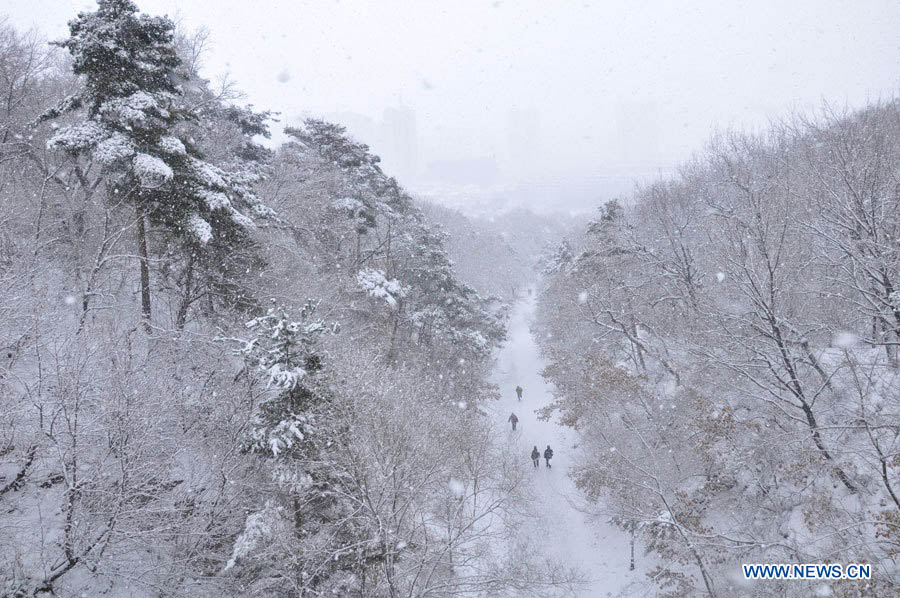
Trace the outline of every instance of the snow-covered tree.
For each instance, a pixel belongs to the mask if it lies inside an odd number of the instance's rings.
[[[311,419],[317,404],[315,376],[321,368],[321,358],[317,351],[317,338],[328,330],[324,321],[315,318],[316,303],[310,300],[302,308],[299,321],[292,321],[284,310],[270,309],[266,314],[250,320],[245,326],[257,336],[243,343],[239,351],[249,367],[262,375],[266,385],[273,393],[272,398],[263,402],[248,439],[248,449],[276,457],[306,440],[305,427],[312,424]]]
[[[237,352],[245,361],[248,376],[259,379],[269,395],[260,402],[244,436],[244,450],[265,460],[269,479],[264,482],[268,490],[259,509],[248,515],[243,530],[235,539],[231,555],[223,570],[227,574],[251,580],[255,592],[274,592],[290,586],[300,593],[345,590],[356,563],[356,551],[344,548],[366,542],[365,532],[348,515],[352,510],[337,453],[346,442],[333,396],[334,386],[325,382],[329,378],[322,354],[322,335],[333,329],[316,316],[316,302],[307,301],[295,321],[284,309],[273,308],[245,324],[255,337],[240,342]]]
[[[134,206],[136,239],[139,254],[142,320],[149,331],[151,323],[151,301],[147,222],[161,226],[193,248],[201,248],[215,239],[235,244],[247,236],[255,218],[272,215],[251,189],[256,177],[243,172],[227,172],[205,161],[192,140],[181,136],[179,126],[196,118],[182,99],[184,78],[179,71],[181,62],[175,50],[172,22],[168,18],[142,15],[130,0],[100,0],[97,12],[83,13],[70,23],[70,37],[59,44],[71,53],[73,72],[82,77],[83,87],[41,117],[46,121],[80,109],[76,122],[62,127],[47,141],[50,149],[64,152],[80,162],[76,167],[81,174],[95,163],[101,172],[89,185],[94,188],[104,182],[111,200],[123,200]]]
[[[545,248],[545,252],[539,257],[539,265],[543,274],[551,274],[562,271],[569,266],[574,259],[572,249],[568,241],[564,240],[559,242],[556,246]]]

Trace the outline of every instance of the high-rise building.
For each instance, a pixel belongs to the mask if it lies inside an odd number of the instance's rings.
[[[386,171],[397,178],[402,182],[414,180],[418,174],[418,143],[415,111],[406,107],[401,106],[385,108],[383,115],[383,119],[380,124],[377,141],[375,145],[376,152],[382,157]]]
[[[615,155],[612,160],[612,165],[628,169],[651,169],[657,167],[660,161],[660,112],[658,103],[651,100],[641,101],[635,100],[619,101],[616,110],[617,141]]]
[[[526,108],[514,107],[509,110],[507,120],[507,154],[503,169],[506,176],[512,180],[522,180],[535,172],[542,147],[540,113],[536,108],[530,107]]]

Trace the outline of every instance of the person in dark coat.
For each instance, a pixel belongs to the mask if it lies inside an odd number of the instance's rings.
[[[518,384],[515,390],[517,394],[518,400],[522,401],[523,392],[523,388],[520,386]]]
[[[546,462],[546,467],[551,468],[550,460],[553,456],[553,451],[549,445],[548,444],[543,454],[544,457]]]
[[[535,468],[539,467],[540,453],[535,444],[531,453],[531,457]]]
[[[518,421],[518,417],[514,414],[516,413],[511,413],[510,417],[508,419],[508,423],[509,421],[512,425],[512,430],[515,432]]]

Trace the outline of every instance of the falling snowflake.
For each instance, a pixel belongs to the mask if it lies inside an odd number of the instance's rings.
[[[832,342],[833,346],[844,349],[849,349],[856,345],[859,339],[855,334],[848,332],[840,332],[835,334]]]
[[[465,487],[463,483],[453,478],[451,478],[448,483],[448,487],[453,495],[458,498],[462,498],[465,493]]]

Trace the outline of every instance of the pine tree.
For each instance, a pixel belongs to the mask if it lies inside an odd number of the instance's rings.
[[[315,318],[316,302],[308,301],[301,311],[301,320],[292,321],[286,311],[272,308],[265,315],[254,318],[245,325],[259,336],[243,344],[239,351],[250,367],[262,375],[268,387],[276,392],[275,396],[261,405],[259,413],[255,416],[248,440],[247,450],[278,458],[280,454],[299,449],[306,436],[303,431],[313,418],[311,414],[318,406],[316,375],[323,367],[317,350],[318,338],[329,329],[323,321]]]
[[[255,588],[282,591],[282,574],[289,569],[301,588],[317,595],[331,593],[346,595],[347,575],[358,566],[358,552],[378,542],[362,532],[350,514],[354,509],[347,502],[351,494],[337,452],[347,447],[346,427],[332,405],[332,375],[322,358],[322,336],[337,329],[316,316],[317,303],[309,299],[300,311],[299,319],[293,319],[285,308],[274,308],[246,324],[256,337],[242,343],[237,351],[244,359],[250,374],[265,383],[271,395],[260,404],[249,425],[244,441],[244,451],[259,456],[267,465],[273,485],[263,508],[248,516],[244,531],[236,539],[226,571],[255,580]],[[270,546],[263,542],[277,536],[284,542]]]
[[[345,127],[317,119],[307,119],[301,128],[285,127],[285,133],[297,140],[305,152],[314,154],[328,164],[338,169],[346,178],[347,185],[345,191],[349,199],[355,200],[347,205],[349,216],[356,221],[356,231],[358,235],[364,235],[375,226],[376,210],[375,199],[376,189],[385,178],[379,166],[380,159],[370,154],[367,145],[355,142],[347,136]]]
[[[74,73],[83,77],[83,88],[40,117],[44,121],[83,107],[84,119],[58,131],[48,142],[48,147],[99,165],[106,176],[107,189],[112,196],[125,199],[135,208],[137,244],[140,260],[141,315],[147,331],[151,329],[150,271],[146,227],[148,221],[184,241],[190,250],[202,248],[214,238],[233,244],[244,239],[255,218],[273,214],[253,193],[246,173],[228,173],[206,161],[194,143],[179,136],[180,124],[191,122],[195,117],[182,103],[184,78],[174,44],[174,25],[168,18],[139,15],[137,7],[128,0],[99,0],[97,12],[83,13],[69,23],[71,37],[58,43],[72,54]]]
[[[312,157],[337,170],[342,179],[342,199],[333,206],[345,211],[355,227],[357,245],[356,252],[356,265],[363,268],[362,239],[377,229],[379,217],[387,223],[386,237],[383,241],[385,248],[386,275],[391,276],[391,225],[399,218],[414,212],[412,198],[406,193],[395,179],[385,174],[380,167],[380,157],[371,153],[369,147],[350,138],[344,126],[317,119],[307,119],[300,128],[286,127],[284,132],[296,140],[296,144],[307,158]]]

